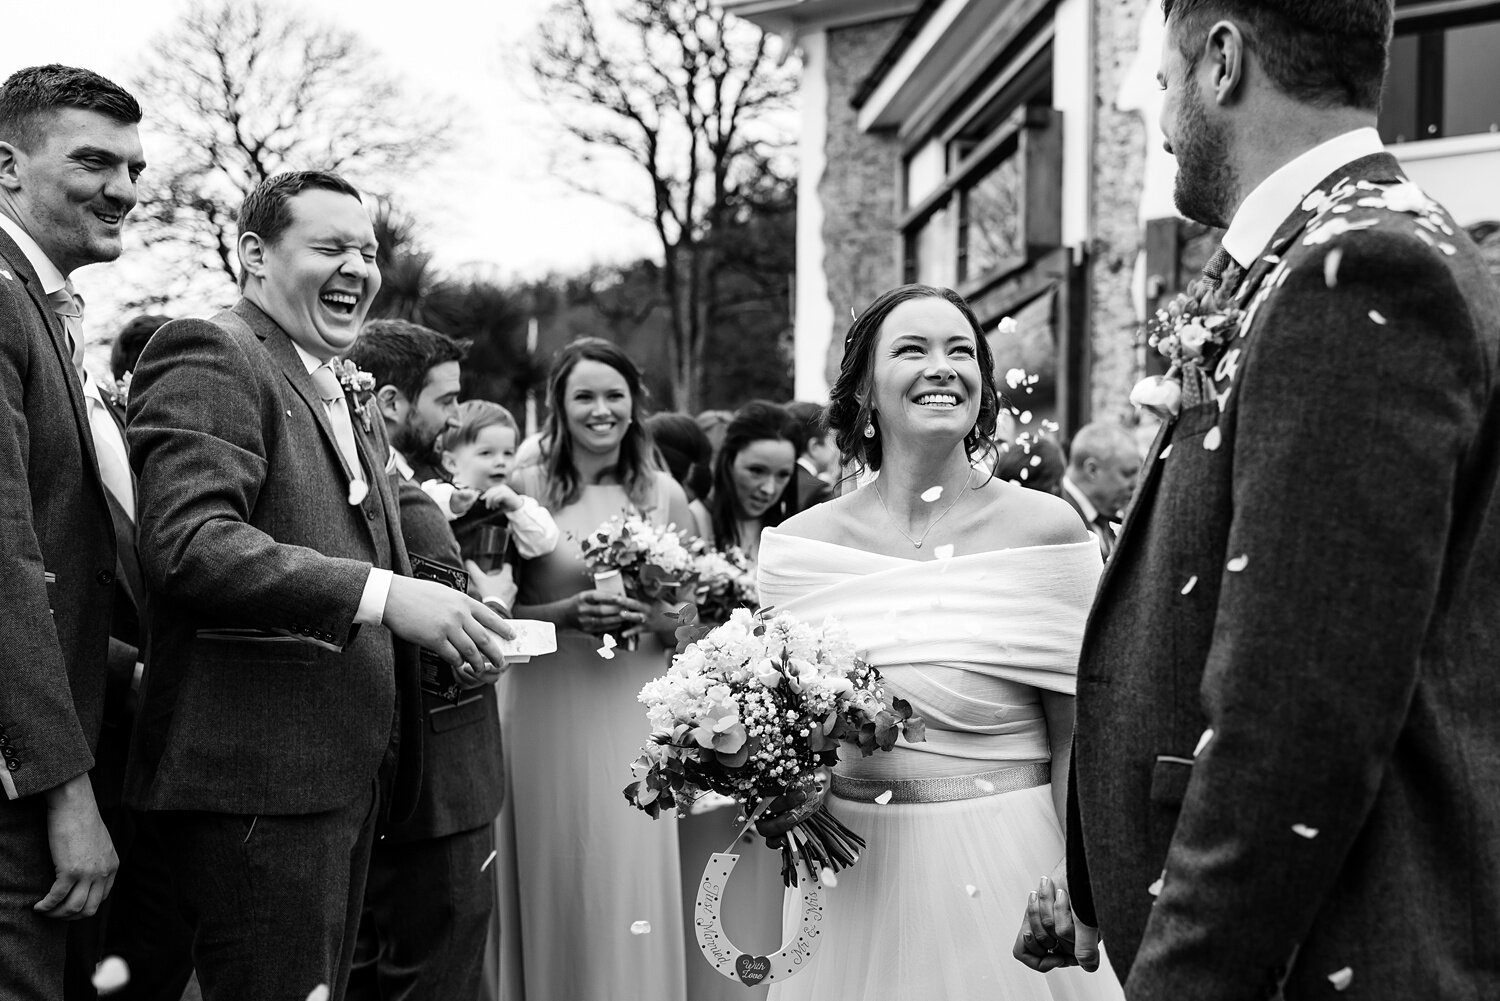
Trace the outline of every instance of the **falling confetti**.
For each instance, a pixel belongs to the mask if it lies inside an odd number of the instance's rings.
[[[1239,573],[1244,571],[1248,565],[1248,555],[1243,554],[1228,561],[1225,568],[1232,573]]]
[[[1154,897],[1159,896],[1162,891],[1165,874],[1164,870],[1162,875],[1155,880],[1148,888],[1148,893]]]
[[[955,547],[951,544],[946,544],[935,547],[933,551],[935,559],[944,560],[951,558],[954,554]]]
[[[1019,471],[1019,478],[1023,481],[1028,480],[1030,471],[1029,468],[1023,468]]]
[[[976,780],[976,786],[982,791],[986,793],[993,793],[996,787],[992,781],[980,778]]]
[[[1021,413],[1017,418],[1020,424],[1025,425],[1030,423],[1033,417],[1032,411],[1028,410]]]
[[[833,869],[825,867],[821,869],[819,876],[820,881],[824,886],[832,888],[838,886],[838,879]]]
[[[329,1001],[330,993],[329,985],[324,984],[320,984],[309,993],[306,1001]]]
[[[1005,378],[1008,387],[1012,389],[1018,388],[1024,384],[1028,375],[1024,369],[1016,368],[1012,368],[1007,371]]]
[[[1343,252],[1341,247],[1335,247],[1329,251],[1324,260],[1324,276],[1326,286],[1331,289],[1336,287],[1338,278],[1338,272]]]
[[[943,493],[943,487],[940,485],[929,488],[920,495],[921,500],[928,503],[933,503],[939,500]]]
[[[1222,443],[1222,433],[1219,427],[1215,426],[1206,433],[1203,440],[1203,446],[1205,450],[1214,451],[1218,450]]]
[[[1369,311],[1368,315],[1371,321],[1379,325],[1385,325],[1387,322],[1386,318],[1378,311],[1373,309]]]
[[[361,504],[367,496],[369,491],[368,484],[363,480],[353,480],[350,484],[348,494],[348,503],[352,506]]]
[[[497,856],[497,851],[492,850],[487,857],[481,867],[481,872],[484,872],[494,860]]]
[[[979,895],[979,891],[978,887],[972,884],[965,884],[965,891],[970,898],[977,898]]]
[[[119,991],[128,984],[130,977],[128,965],[120,956],[112,955],[107,957],[97,965],[91,981],[95,989],[100,995],[107,995]]]
[[[1029,465],[1032,467],[1038,467],[1042,462],[1042,457],[1038,455],[1032,457],[1029,461]]]
[[[1159,457],[1161,460],[1165,460],[1169,455],[1173,449],[1173,445],[1169,443],[1162,451]]]
[[[1190,577],[1181,590],[1181,595],[1187,595],[1192,592],[1199,580],[1198,576],[1194,575]]]
[[[874,802],[880,805],[888,805],[893,797],[893,791],[888,789],[875,797]]]
[[[630,933],[637,936],[651,933],[651,925],[649,921],[643,920],[637,920],[632,923],[630,927]]]
[[[1327,978],[1336,991],[1341,992],[1347,989],[1351,985],[1353,974],[1351,968],[1347,966],[1331,974]]]
[[[851,306],[850,309],[851,318],[857,322],[858,316],[853,306]]]
[[[608,660],[614,659],[615,653],[613,649],[606,643],[595,651],[600,658]],[[610,638],[607,634],[606,639]]]
[[[1014,334],[1018,328],[1018,323],[1013,317],[1007,316],[1001,319],[997,326],[997,333],[1004,335]]]
[[[1319,833],[1319,829],[1299,823],[1293,825],[1292,829],[1294,833],[1306,839],[1310,840],[1317,837]]]
[[[1193,753],[1194,759],[1200,754],[1213,738],[1214,734],[1214,730],[1210,727],[1201,735]]]

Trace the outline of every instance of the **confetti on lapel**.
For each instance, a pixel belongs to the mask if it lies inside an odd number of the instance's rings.
[[[888,789],[874,798],[874,802],[880,805],[888,805],[893,797],[893,791]]]
[[[1299,823],[1292,826],[1292,831],[1301,837],[1310,840],[1317,837],[1319,833],[1319,829]]]
[[[484,872],[497,857],[497,851],[492,850],[487,857],[481,867],[481,872]]]
[[[652,931],[650,922],[645,920],[636,920],[630,926],[630,933],[637,936],[648,934]]]
[[[954,554],[955,547],[951,544],[946,544],[933,548],[934,557],[938,560],[946,560],[951,558]]]
[[[1456,247],[1452,244],[1445,242],[1439,243],[1439,248],[1441,252],[1448,256],[1452,256],[1456,254]]]
[[[1232,573],[1238,573],[1242,572],[1248,567],[1248,555],[1243,554],[1228,561],[1225,568]]]
[[[288,408],[285,412],[286,417],[291,417],[292,415],[292,411]]]
[[[1190,577],[1181,590],[1181,595],[1187,595],[1192,592],[1199,580],[1198,576],[1194,575]]]
[[[1324,259],[1324,276],[1326,287],[1331,289],[1336,287],[1338,279],[1338,272],[1343,252],[1341,247],[1335,247],[1328,252]]]
[[[1347,989],[1351,985],[1353,974],[1351,968],[1347,966],[1329,975],[1327,978],[1333,987],[1335,991],[1341,992]]]
[[[1210,742],[1214,735],[1214,730],[1210,727],[1201,735],[1193,753],[1194,759],[1198,756]]]
[[[978,887],[972,884],[965,884],[965,891],[970,898],[977,898],[979,895],[979,891]]]
[[[1168,444],[1162,451],[1159,456],[1159,460],[1165,460],[1171,452],[1173,448],[1173,444]]]
[[[14,277],[8,270],[0,269],[0,277],[3,277],[7,280],[11,281],[15,281]]]
[[[929,488],[920,495],[920,499],[925,502],[930,504],[939,500],[943,493],[943,487],[940,485]]]
[[[101,995],[112,994],[124,988],[130,980],[130,974],[128,966],[122,958],[116,955],[106,956],[97,966],[92,977],[93,988]]]
[[[330,993],[329,985],[324,984],[318,984],[309,994],[306,1001],[329,1001]]]
[[[1385,317],[1379,311],[1371,309],[1368,314],[1370,320],[1379,325],[1386,325],[1387,321]]]
[[[1222,443],[1222,433],[1219,427],[1216,425],[1205,434],[1203,441],[1203,449],[1211,451],[1215,451],[1219,449]]]
[[[832,888],[838,886],[838,880],[834,870],[828,867],[823,867],[820,871],[819,875],[820,881],[824,886]]]
[[[349,486],[348,497],[348,503],[352,506],[360,505],[368,495],[369,491],[368,484],[363,480],[358,479],[351,481]]]
[[[1148,893],[1154,897],[1158,896],[1162,892],[1165,874],[1165,870],[1163,870],[1162,875],[1155,880],[1148,888]]]

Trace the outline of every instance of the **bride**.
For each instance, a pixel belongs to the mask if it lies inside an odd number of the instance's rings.
[[[853,492],[808,510],[763,534],[759,570],[762,602],[815,624],[834,615],[855,635],[894,693],[909,700],[928,725],[926,743],[898,743],[892,752],[839,761],[827,803],[832,813],[867,840],[865,852],[828,893],[821,947],[806,971],[772,987],[771,1001],[885,999],[1114,999],[1123,996],[1113,974],[1066,969],[1041,976],[1011,958],[1015,906],[1063,856],[1062,816],[1073,718],[1074,671],[1084,622],[1101,568],[1099,552],[1075,512],[1058,498],[992,478],[973,467],[974,451],[993,434],[999,405],[991,353],[969,306],[951,290],[909,284],[881,295],[852,326],[829,409],[829,425],[845,461],[862,465],[879,476]]]

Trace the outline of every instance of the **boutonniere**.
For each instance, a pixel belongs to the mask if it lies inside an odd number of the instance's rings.
[[[374,394],[375,380],[373,375],[358,368],[356,364],[346,359],[336,359],[332,366],[334,372],[347,397],[351,401],[364,429],[368,433],[372,432],[372,421],[369,411],[369,406]]]
[[[133,371],[126,371],[114,384],[112,394],[112,402],[123,409],[127,405],[130,388],[133,376]]]
[[[1206,368],[1239,328],[1244,313],[1237,306],[1220,304],[1214,291],[1205,287],[1194,295],[1180,294],[1150,320],[1147,325],[1148,343],[1167,360],[1169,367],[1165,376],[1153,376],[1143,380],[1133,388],[1130,398],[1131,403],[1155,414],[1163,420],[1175,418],[1180,410],[1184,378],[1208,379]]]

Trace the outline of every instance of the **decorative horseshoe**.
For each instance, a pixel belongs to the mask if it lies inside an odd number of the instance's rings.
[[[722,976],[738,980],[747,986],[785,979],[803,970],[819,947],[823,914],[820,879],[804,871],[801,856],[794,856],[794,866],[802,899],[802,909],[795,936],[778,951],[769,955],[753,955],[742,952],[729,940],[722,927],[721,904],[725,886],[740,857],[736,854],[721,852],[712,855],[704,871],[696,897],[695,924],[698,943],[704,956]]]

